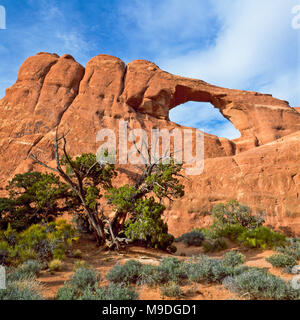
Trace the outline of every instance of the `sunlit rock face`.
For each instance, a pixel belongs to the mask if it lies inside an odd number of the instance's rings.
[[[290,107],[288,103],[265,94],[217,87],[201,80],[185,78],[167,73],[153,63],[143,60],[136,60],[126,65],[118,58],[106,55],[99,55],[91,59],[85,69],[70,55],[59,56],[55,54],[40,53],[35,56],[28,58],[21,67],[15,84],[6,90],[6,95],[0,102],[0,185],[5,186],[8,180],[16,173],[42,169],[29,158],[29,153],[34,153],[47,163],[53,163],[54,155],[52,146],[56,128],[59,124],[60,131],[68,132],[68,150],[72,156],[85,152],[96,152],[99,146],[96,140],[97,131],[106,127],[117,131],[120,120],[126,120],[130,128],[142,128],[149,132],[153,128],[172,130],[176,128],[181,130],[185,128],[169,120],[169,110],[189,101],[209,102],[241,132],[241,138],[230,140],[205,133],[204,139],[204,152],[205,160],[203,173],[183,180],[186,186],[186,196],[177,202],[165,213],[171,232],[175,235],[210,223],[209,211],[215,203],[232,199],[236,199],[251,206],[254,211],[266,211],[268,223],[276,227],[287,226],[300,234],[300,109]],[[132,179],[127,174],[132,166],[128,166],[127,170],[123,170],[118,179],[118,184]]]

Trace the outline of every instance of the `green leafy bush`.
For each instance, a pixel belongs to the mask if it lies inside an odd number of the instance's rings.
[[[246,257],[241,253],[237,251],[230,251],[225,254],[223,261],[224,264],[228,266],[235,267],[242,264],[246,261]]]
[[[264,222],[263,217],[251,215],[251,209],[248,207],[239,203],[239,202],[235,200],[230,200],[226,204],[220,203],[215,206],[212,211],[212,215],[214,220],[214,228],[221,230],[226,226],[231,225],[239,225],[246,228],[256,228],[261,226]]]
[[[11,265],[9,264],[17,265],[28,260],[38,260],[41,262],[48,261],[54,258],[63,258],[66,252],[72,243],[73,240],[76,240],[76,230],[64,220],[59,220],[56,222],[52,222],[48,224],[38,225],[32,225],[27,229],[19,233],[9,227],[8,229],[0,234],[0,259],[2,264]],[[8,234],[14,235],[14,242],[8,240]]]
[[[23,230],[29,227],[33,224],[39,223],[43,221],[53,221],[56,217],[60,215],[65,211],[69,209],[69,207],[63,205],[71,195],[69,188],[66,184],[62,183],[57,176],[51,173],[30,172],[22,174],[17,174],[8,184],[6,188],[9,194],[9,198],[0,198],[0,229],[7,229],[9,224],[15,229],[19,231]]]
[[[172,235],[168,234],[168,227],[161,217],[166,207],[160,203],[156,202],[152,196],[151,198],[142,200],[141,198],[136,202],[134,210],[133,218],[127,221],[125,227],[125,233],[126,237],[132,240],[136,240],[143,241],[147,246],[159,249],[166,250],[171,246],[175,239]]]
[[[227,249],[227,244],[225,238],[221,237],[220,238],[207,240],[204,240],[202,244],[205,253],[206,252],[218,252]]]
[[[264,249],[277,247],[286,244],[286,238],[283,234],[273,231],[266,227],[261,227],[263,226],[253,229],[248,229],[243,232],[238,238],[238,241],[242,244],[247,247]]]
[[[205,238],[204,234],[198,230],[193,230],[192,232],[186,233],[177,238],[176,241],[183,241],[184,244],[188,246],[194,245],[195,246],[201,246],[203,241]]]
[[[282,267],[291,268],[296,265],[297,265],[297,262],[294,257],[291,256],[286,254],[282,254],[278,253],[280,254],[275,254],[266,259],[271,265],[278,268]]]

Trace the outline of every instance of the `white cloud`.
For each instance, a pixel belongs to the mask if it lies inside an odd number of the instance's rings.
[[[299,66],[299,52],[298,44],[300,33],[291,28],[291,9],[296,2],[292,0],[273,0],[231,1],[229,7],[224,6],[229,2],[215,0],[215,11],[222,23],[222,27],[219,32],[214,45],[207,49],[203,50],[199,48],[181,55],[173,56],[161,56],[159,65],[170,72],[204,80],[221,86],[244,89],[267,90],[275,96],[279,95],[287,100],[292,99],[291,103],[300,104],[299,95],[295,96],[295,89],[298,78],[297,66]],[[285,79],[285,95],[280,87],[280,79]]]
[[[300,95],[299,91],[300,75],[299,65],[300,57],[300,30],[293,30],[291,26],[292,16],[292,8],[300,0],[210,0],[203,2],[191,0],[187,3],[175,0],[166,0],[159,3],[146,0],[135,8],[130,7],[131,17],[137,21],[136,28],[133,32],[137,39],[147,39],[148,49],[152,48],[155,56],[155,62],[163,69],[175,74],[200,79],[224,87],[248,90],[256,90],[265,93],[270,93],[274,96],[289,101],[291,105],[300,106]],[[171,110],[171,119],[182,124],[193,126],[201,125],[209,132],[229,137],[237,133],[225,120],[221,121],[213,112],[201,113],[193,107],[188,110]],[[139,47],[139,42],[135,41],[134,45]],[[214,121],[220,121],[216,127]]]

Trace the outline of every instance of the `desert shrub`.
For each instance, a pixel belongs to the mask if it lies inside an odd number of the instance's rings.
[[[278,253],[280,254],[275,254],[267,258],[266,261],[270,263],[273,266],[278,268],[282,267],[287,268],[291,268],[296,265],[297,265],[297,262],[294,257],[290,256],[291,255],[284,254]]]
[[[246,261],[246,257],[241,253],[237,251],[230,251],[225,254],[223,261],[224,264],[228,266],[235,267],[242,264]]]
[[[170,297],[171,297],[179,299],[183,296],[183,292],[179,285],[177,283],[173,282],[169,282],[161,287],[161,292],[163,299],[165,296]]]
[[[186,265],[186,272],[188,276],[188,279],[194,282],[201,282],[203,281],[209,283],[216,282],[220,282],[224,278],[230,274],[231,274],[231,269],[224,265],[222,261],[217,259],[209,258],[203,255],[196,258],[191,259]]]
[[[79,249],[75,250],[72,254],[72,257],[77,258],[82,258],[82,251]]]
[[[192,232],[186,233],[177,238],[176,241],[183,241],[184,244],[188,246],[194,245],[195,246],[201,246],[202,243],[205,238],[204,234],[198,230],[193,230]]]
[[[132,288],[120,283],[111,283],[107,286],[98,288],[94,290],[90,288],[89,288],[83,292],[82,297],[81,295],[80,300],[137,300],[138,298],[138,293]]]
[[[229,286],[228,283],[224,283],[225,287],[234,292],[241,294],[247,294],[253,299],[270,299],[281,300],[288,299],[286,300],[296,299],[300,297],[300,291],[293,289],[291,285],[280,278],[273,275],[264,270],[260,270],[256,268],[257,269],[251,269],[236,276],[231,279]]]
[[[93,288],[93,287],[97,286],[97,285],[100,280],[100,276],[97,270],[92,269],[88,268],[78,268],[74,274],[71,278],[69,282],[72,288],[73,288],[78,291],[82,292],[85,288],[89,286]]]
[[[282,234],[272,230],[266,227],[257,227],[259,228],[245,230],[238,238],[238,241],[242,244],[247,247],[254,248],[266,249],[267,248],[272,248],[286,244],[286,237]]]
[[[75,229],[64,220],[58,220],[56,223],[52,222],[48,224],[36,225],[32,225],[27,229],[19,233],[9,227],[7,230],[1,233],[0,248],[0,259],[2,264],[11,265],[9,264],[17,265],[28,260],[38,260],[41,262],[48,261],[53,258],[60,259],[64,258],[66,252],[72,243],[72,241],[77,239]]]
[[[175,239],[173,236],[168,233],[168,227],[161,217],[165,209],[166,209],[164,205],[160,203],[155,201],[156,200],[152,197],[148,199],[140,199],[135,203],[133,218],[127,221],[125,227],[125,233],[126,237],[132,240],[137,241],[143,241],[147,246],[152,247],[158,249],[166,250],[171,247],[171,251],[174,251],[174,247],[171,246]]]
[[[98,288],[98,283],[100,280],[100,276],[96,270],[88,268],[79,268],[71,278],[68,282],[65,282],[64,286],[59,289],[57,294],[56,299],[61,300],[134,300],[138,298],[138,295],[136,291],[127,286],[122,283],[111,283],[107,286]]]
[[[296,239],[292,239],[288,245],[282,247],[278,247],[277,250],[280,253],[288,255],[292,257],[297,260],[300,260],[300,241]]]
[[[187,275],[185,270],[185,266],[184,262],[174,257],[166,257],[168,258],[163,258],[156,270],[156,279],[157,283],[164,283],[171,282],[180,283],[185,279],[187,279]]]
[[[261,226],[264,222],[263,217],[257,216],[251,214],[251,209],[248,207],[239,203],[238,201],[234,200],[226,202],[226,204],[220,203],[215,206],[212,211],[212,215],[214,220],[214,227],[217,229],[222,230],[225,226],[230,225],[240,225],[246,228],[256,228]]]
[[[10,196],[6,198],[0,198],[0,229],[7,229],[9,224],[18,231],[21,231],[29,227],[33,224],[39,223],[43,221],[52,221],[64,211],[69,210],[68,206],[63,206],[63,204],[71,195],[70,189],[66,184],[62,183],[58,177],[51,173],[30,172],[22,174],[17,174],[8,184],[6,188]]]
[[[144,264],[141,268],[139,272],[137,283],[139,285],[144,285],[153,286],[157,284],[157,278],[156,274],[157,270],[157,266],[146,264]]]
[[[128,260],[124,265],[118,264],[117,264],[108,272],[107,277],[108,280],[115,283],[123,283],[121,282],[128,283],[136,283],[139,277],[139,274],[142,268],[142,264],[139,262],[135,260]]]
[[[57,259],[54,259],[50,261],[48,265],[50,272],[53,273],[59,271],[63,270],[62,269],[62,264],[61,260]]]
[[[247,230],[246,228],[239,224],[232,224],[230,225],[226,225],[221,229],[218,231],[218,235],[222,237],[225,237],[235,242],[236,242],[240,235]]]
[[[220,238],[207,240],[203,241],[202,245],[204,250],[204,252],[218,252],[227,249],[227,244],[225,239],[221,237]]]
[[[0,290],[0,300],[41,300],[43,299],[41,293],[41,287],[39,283],[33,278],[26,278],[28,279],[23,278],[23,279],[16,281],[7,280],[6,289],[2,290]]]
[[[75,300],[79,299],[79,295],[78,291],[73,288],[67,283],[65,283],[63,287],[60,287],[57,293],[56,298],[58,300]]]
[[[75,260],[74,267],[74,271],[75,271],[80,268],[90,268],[89,264],[86,261],[82,260],[77,260],[76,262]]]

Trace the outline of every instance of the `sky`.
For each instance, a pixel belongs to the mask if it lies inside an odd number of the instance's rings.
[[[162,69],[172,73],[188,77],[197,78],[216,85],[231,88],[269,93],[278,98],[289,101],[292,106],[300,106],[300,29],[292,28],[292,22],[296,17],[292,11],[295,6],[300,4],[300,0],[127,0],[7,0],[0,0],[0,6],[4,6],[6,13],[6,29],[0,29],[0,98],[4,96],[6,88],[12,85],[16,80],[20,66],[26,58],[42,51],[60,54],[69,53],[84,66],[93,57],[101,53],[109,54],[120,58],[126,63],[136,59],[146,59],[154,62]],[[239,132],[211,104],[189,102],[170,111],[170,119],[177,123],[198,128],[210,133],[229,138],[239,137]]]

